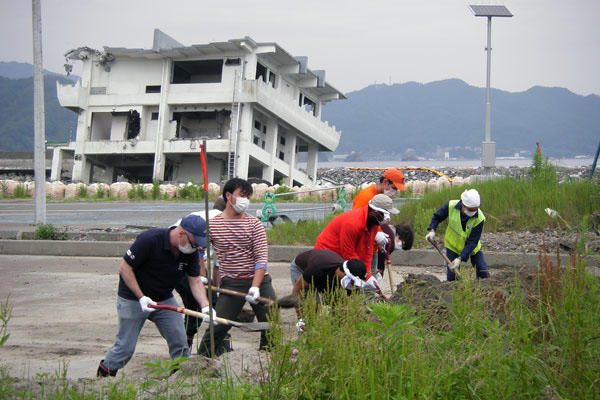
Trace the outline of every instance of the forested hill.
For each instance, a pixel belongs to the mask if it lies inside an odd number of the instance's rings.
[[[451,157],[478,158],[484,136],[485,106],[485,88],[472,87],[457,78],[424,84],[412,82],[390,85],[372,85],[360,90],[347,94],[348,99],[329,103],[323,108],[323,118],[334,124],[344,132],[336,153],[350,153],[355,150],[363,159],[411,159],[417,156],[439,156],[448,150]],[[600,97],[596,95],[583,96],[575,94],[563,88],[551,88],[535,86],[526,91],[514,93],[492,89],[491,93],[492,115],[492,140],[496,142],[498,156],[513,156],[515,152],[524,151],[523,155],[530,155],[536,147],[536,142],[541,142],[544,154],[557,157],[571,157],[582,154],[590,155],[594,153],[600,139]]]

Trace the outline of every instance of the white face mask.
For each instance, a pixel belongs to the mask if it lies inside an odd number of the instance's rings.
[[[397,189],[393,188],[385,190],[384,189],[384,194],[390,197],[392,197],[397,193]]]
[[[195,252],[197,250],[193,248],[192,248],[191,244],[188,241],[185,246],[182,246],[180,243],[178,246],[179,251],[185,254],[191,254]]]
[[[465,215],[469,217],[473,217],[476,213],[478,211],[469,211],[465,209],[463,211]]]
[[[403,250],[403,241],[401,240],[396,240],[395,245],[395,249],[402,250]]]
[[[249,199],[244,197],[235,197],[236,201],[236,203],[232,205],[232,206],[236,213],[240,214],[245,212],[247,209],[249,205]]]

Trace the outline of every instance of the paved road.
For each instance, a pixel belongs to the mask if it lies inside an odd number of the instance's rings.
[[[54,225],[93,226],[123,226],[127,225],[140,226],[167,226],[183,216],[191,212],[204,210],[204,202],[152,201],[107,201],[105,202],[87,202],[47,203],[46,223]],[[0,200],[0,225],[8,225],[31,224],[35,223],[33,200]],[[292,219],[322,217],[325,211],[331,211],[331,204],[299,203],[285,203],[276,207],[279,213],[289,209],[306,210],[302,212],[298,211],[288,213]],[[249,213],[255,216],[257,210],[262,208],[264,203],[250,203]],[[212,208],[211,202],[208,208]]]

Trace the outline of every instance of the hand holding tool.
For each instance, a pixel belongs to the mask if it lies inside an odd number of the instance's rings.
[[[148,307],[151,305],[156,305],[157,303],[153,301],[153,300],[146,296],[142,296],[138,301],[143,312],[152,312],[155,310],[154,309]]]
[[[249,289],[247,297],[245,295],[245,299],[249,302],[253,304],[257,304],[257,300],[260,296],[260,291],[258,287],[254,286],[253,286]]]
[[[215,286],[211,286],[211,289],[219,293],[236,296],[245,298],[247,295],[247,293],[239,292],[234,290],[223,288],[222,288]],[[276,302],[271,299],[266,297],[259,296],[256,300],[256,301],[264,303],[269,306],[273,306]]]
[[[446,262],[448,264],[448,268],[458,276],[460,277],[461,275],[459,269],[454,269],[452,268],[453,262],[449,260],[449,258],[443,253],[435,242],[431,239],[432,240],[428,240],[438,252]]]
[[[268,322],[242,323],[234,321],[219,317],[213,318],[218,324],[222,324],[232,326],[249,332],[258,331],[269,329],[270,325]],[[205,317],[209,317],[207,314],[187,309],[183,307],[179,307],[165,304],[157,304],[155,305],[149,305],[149,307],[156,309],[163,309],[172,311],[177,312],[188,315],[198,318],[204,319]]]

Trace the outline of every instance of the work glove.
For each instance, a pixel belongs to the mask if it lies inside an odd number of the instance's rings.
[[[298,333],[302,333],[305,332],[305,323],[301,317],[297,322],[295,326],[297,330]]]
[[[156,310],[153,308],[148,307],[148,305],[157,305],[157,303],[148,297],[146,296],[142,296],[138,301],[143,312],[152,312]]]
[[[204,285],[208,285],[208,279],[206,277],[202,276],[200,276],[200,279]]]
[[[431,230],[425,237],[426,241],[430,242],[434,240],[435,236],[435,231]]]
[[[377,232],[376,237],[375,235],[375,240],[378,245],[380,249],[384,249],[388,242],[389,238],[389,237],[386,233],[382,232]]]
[[[377,290],[379,287],[377,280],[374,276],[371,276],[366,282],[366,283],[365,287],[369,289]]]
[[[249,302],[253,304],[257,304],[257,300],[260,295],[260,292],[259,287],[253,286],[249,289],[247,296],[246,294],[245,299]]]
[[[345,289],[349,290],[353,289],[354,285],[353,280],[348,276],[344,276],[340,281],[341,286]]]
[[[450,269],[454,271],[455,270],[460,266],[461,259],[459,258],[461,257],[458,257],[452,261],[450,265]]]
[[[206,314],[206,316],[202,318],[202,321],[208,323],[210,323],[210,318],[209,314],[210,308],[209,306],[206,306],[202,308],[201,311],[203,314]],[[213,325],[218,325],[217,321],[216,320],[217,317],[215,309],[213,307],[212,312]]]

